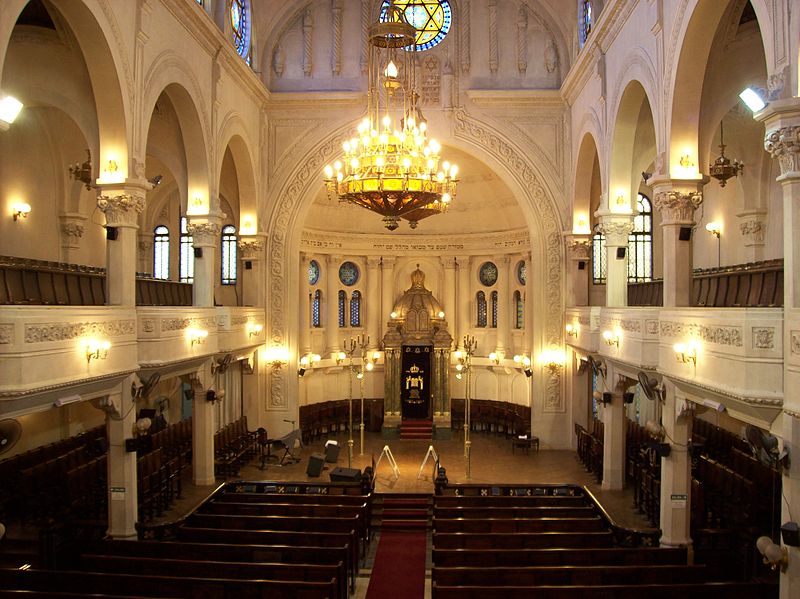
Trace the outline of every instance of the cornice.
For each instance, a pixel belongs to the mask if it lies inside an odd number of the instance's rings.
[[[467,99],[477,106],[482,108],[503,106],[514,107],[520,107],[557,108],[562,109],[566,108],[562,95],[558,90],[466,90]]]
[[[307,109],[311,107],[317,109],[351,107],[363,108],[366,101],[366,94],[362,91],[346,92],[327,91],[323,92],[274,92],[270,94],[268,108]]]

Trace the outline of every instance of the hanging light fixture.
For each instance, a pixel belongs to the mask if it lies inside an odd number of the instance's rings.
[[[724,143],[724,134],[722,121],[720,123],[720,156],[709,166],[709,175],[719,181],[721,187],[725,187],[727,180],[738,175],[742,171],[744,164],[737,160],[732,161],[724,155],[725,144]]]
[[[418,106],[419,97],[415,90],[413,58],[416,30],[407,20],[402,10],[390,1],[382,20],[372,25],[369,31],[368,89],[368,115],[358,126],[357,135],[343,144],[344,157],[325,167],[325,185],[330,198],[364,207],[383,216],[384,225],[390,230],[398,229],[400,218],[408,220],[412,229],[423,218],[446,211],[456,192],[458,168],[445,161],[440,164],[440,144],[434,139],[428,139],[427,123]]]

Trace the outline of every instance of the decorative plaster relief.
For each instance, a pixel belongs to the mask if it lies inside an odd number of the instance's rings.
[[[659,320],[645,320],[645,329],[647,334],[652,335],[657,335],[659,330]]]
[[[145,201],[143,197],[135,197],[129,194],[120,194],[122,195],[111,196],[99,195],[97,201],[97,205],[100,210],[105,215],[107,224],[111,226],[124,225],[136,226],[138,217],[144,210],[145,206]]]
[[[183,330],[190,327],[199,326],[209,328],[215,328],[217,325],[216,320],[213,316],[208,318],[181,318],[164,319],[162,322],[162,331],[168,331]]]
[[[14,343],[14,325],[9,323],[0,324],[0,345],[9,345]]]
[[[604,328],[614,328],[618,327],[623,331],[641,333],[641,321],[635,320],[601,319],[601,326]]]
[[[800,169],[800,160],[797,159],[800,154],[800,126],[791,126],[777,129],[767,132],[765,139],[764,146],[766,151],[771,154],[773,158],[778,158],[781,169],[781,175],[785,175],[796,172]]]
[[[587,317],[579,317],[578,320],[579,324],[586,326],[589,326],[590,324],[590,319]]]
[[[695,210],[702,204],[703,198],[703,193],[699,191],[685,192],[673,191],[662,191],[655,194],[654,201],[654,207],[661,212],[662,218],[662,224],[679,223],[688,223],[693,222],[694,214]]]
[[[260,258],[264,248],[263,242],[259,240],[243,240],[245,239],[239,241],[239,248],[241,252],[241,258],[251,260]]]
[[[800,353],[800,331],[796,330],[792,330],[790,333],[790,349],[791,353],[796,355]]]
[[[421,89],[421,99],[422,105],[429,106],[438,106],[441,102],[441,82],[440,63],[439,58],[435,55],[431,54],[426,56],[422,61],[421,70],[422,74]]]
[[[98,322],[74,323],[57,323],[25,324],[25,343],[33,343],[59,341],[63,341],[91,335],[101,335],[107,337],[114,337],[134,335],[136,331],[136,320],[129,320]]]
[[[469,74],[471,66],[471,54],[470,50],[471,40],[470,7],[470,0],[462,0],[461,7],[461,69],[463,74]]]
[[[667,321],[660,321],[660,335],[663,337],[690,337],[701,338],[704,342],[737,347],[742,347],[742,332],[741,327],[719,326],[711,327],[695,324],[689,324]]]
[[[772,349],[774,346],[774,333],[775,329],[771,327],[753,327],[752,332],[752,344],[754,348],[763,349]]]
[[[187,233],[192,236],[193,247],[216,247],[221,229],[219,223],[209,222],[194,222],[190,221],[187,225]]]
[[[740,222],[740,228],[741,234],[746,238],[746,244],[748,245],[763,244],[766,230],[766,224],[761,220],[752,219]]]
[[[143,332],[147,333],[151,333],[154,332],[155,328],[155,321],[151,319],[145,319],[142,323],[142,328]]]

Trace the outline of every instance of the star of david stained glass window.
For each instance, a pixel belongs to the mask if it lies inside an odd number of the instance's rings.
[[[449,31],[452,20],[452,14],[449,2],[445,0],[395,0],[394,5],[402,10],[407,22],[417,29],[415,51],[422,51],[430,49],[440,43]],[[381,20],[386,20],[386,10],[390,4],[388,0],[384,0],[381,10]]]

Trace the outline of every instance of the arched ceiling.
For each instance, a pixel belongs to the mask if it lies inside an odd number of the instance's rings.
[[[443,158],[459,166],[459,181],[457,195],[447,213],[432,216],[421,221],[415,230],[410,229],[405,220],[396,231],[391,232],[384,228],[380,215],[357,206],[342,204],[328,198],[321,179],[317,196],[304,224],[307,229],[345,233],[418,235],[488,233],[518,230],[526,227],[525,217],[517,201],[509,188],[499,176],[485,164],[471,155],[450,147],[443,147],[441,154]]]

